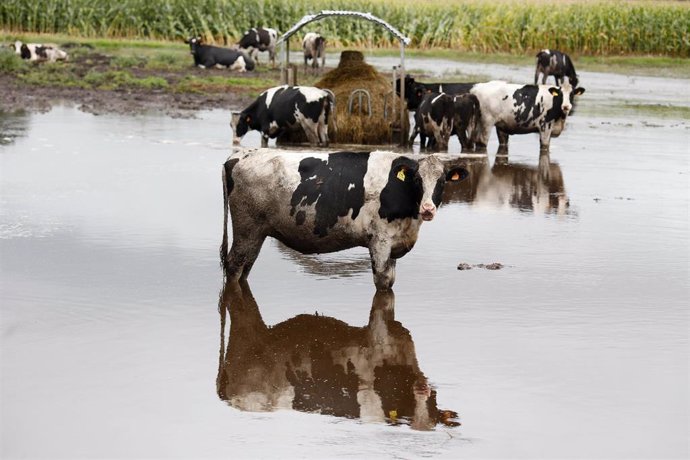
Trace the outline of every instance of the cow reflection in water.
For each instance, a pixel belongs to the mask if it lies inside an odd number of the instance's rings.
[[[417,362],[414,345],[409,331],[394,319],[394,294],[390,291],[379,291],[374,296],[368,324],[363,327],[354,327],[332,317],[302,314],[270,327],[265,324],[248,284],[244,282],[228,281],[222,291],[219,304],[221,336],[217,389],[219,397],[238,409],[248,411],[271,411],[279,409],[291,409],[370,421],[409,424],[413,429],[430,430],[438,424],[457,427],[456,412],[437,409],[436,393],[429,385]],[[230,323],[226,346],[226,316],[229,311]]]
[[[442,200],[444,204],[452,202],[463,202],[480,204],[487,203],[502,205],[507,204],[521,211],[532,211],[540,213],[549,213],[564,215],[569,213],[569,200],[566,194],[563,176],[560,166],[556,163],[551,163],[549,154],[541,154],[537,166],[509,162],[507,156],[497,155],[494,165],[490,169],[488,158],[471,159],[465,165],[469,172],[469,179],[461,183],[446,185]]]

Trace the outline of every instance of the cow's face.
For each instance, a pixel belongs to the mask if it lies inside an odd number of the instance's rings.
[[[458,182],[466,178],[469,174],[465,168],[460,166],[448,167],[435,155],[431,155],[415,163],[400,163],[392,172],[396,180],[401,181],[407,186],[411,188],[412,196],[418,209],[418,213],[424,221],[431,221],[435,216],[437,209],[441,202],[443,190],[446,181]]]
[[[574,88],[567,80],[559,87],[553,87],[549,88],[549,93],[554,97],[554,104],[559,103],[562,113],[567,116],[572,111],[575,101],[575,97],[585,93],[585,88],[580,87]]]
[[[195,37],[191,37],[188,39],[184,42],[190,45],[190,52],[191,54],[195,54],[201,44],[202,38],[199,36]]]
[[[248,132],[252,122],[252,116],[244,113],[240,113],[238,114],[233,114],[232,119],[233,128],[234,128],[235,137],[238,141]]]

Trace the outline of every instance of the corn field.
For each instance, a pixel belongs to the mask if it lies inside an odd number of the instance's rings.
[[[178,40],[195,34],[220,43],[235,43],[246,29],[257,26],[273,27],[284,33],[304,15],[326,9],[356,10],[371,13],[385,20],[411,38],[413,48],[449,48],[461,51],[526,53],[548,47],[573,53],[594,55],[645,54],[690,57],[690,6],[687,2],[581,1],[560,2],[545,0],[516,2],[476,0],[450,0],[443,2],[392,0],[257,0],[253,1],[223,0],[1,0],[0,5],[0,28],[9,33],[58,33],[84,37],[139,38]],[[309,25],[304,30],[318,30],[328,38],[330,46],[355,46],[378,47],[397,46],[397,41],[384,29],[363,20],[329,18]]]

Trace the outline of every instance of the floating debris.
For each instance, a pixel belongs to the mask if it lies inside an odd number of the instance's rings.
[[[503,264],[496,262],[489,264],[476,264],[472,265],[465,263],[460,263],[457,267],[458,270],[470,270],[473,268],[483,268],[489,270],[499,270],[505,267]]]

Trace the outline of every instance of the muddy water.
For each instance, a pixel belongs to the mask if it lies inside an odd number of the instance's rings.
[[[222,226],[220,166],[229,152],[228,112],[205,112],[192,120],[146,117],[91,116],[65,106],[45,114],[5,117],[0,122],[0,216],[2,457],[7,458],[275,457],[616,458],[688,457],[689,401],[688,241],[690,122],[620,110],[602,117],[608,90],[593,84],[562,137],[554,140],[550,157],[539,157],[537,136],[513,136],[509,158],[495,158],[495,136],[488,157],[468,159],[472,178],[447,192],[435,221],[424,224],[415,250],[399,261],[394,296],[375,296],[365,249],[321,256],[301,256],[271,240],[265,245],[246,286],[223,286],[217,258]],[[656,80],[648,93],[679,84],[678,80]],[[477,266],[495,262],[505,265],[500,271]],[[257,135],[244,138],[244,145],[257,145]],[[457,271],[460,262],[475,268]]]

